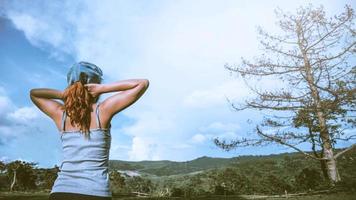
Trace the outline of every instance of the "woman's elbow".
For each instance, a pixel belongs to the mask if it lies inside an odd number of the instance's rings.
[[[149,86],[149,80],[147,79],[142,79],[141,81],[144,87],[144,88],[148,88]]]
[[[30,97],[34,96],[36,91],[36,89],[31,89],[29,93]]]
[[[35,97],[36,99],[35,92],[36,94],[36,89],[31,89],[29,93],[30,98],[32,102],[35,102]]]

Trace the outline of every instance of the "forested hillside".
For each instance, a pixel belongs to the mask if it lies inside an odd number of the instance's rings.
[[[227,158],[219,158],[203,157],[193,160],[185,162],[157,161],[128,162],[124,161],[110,161],[110,166],[112,171],[119,170],[124,180],[131,180],[135,179],[138,185],[142,183],[141,187],[143,192],[149,192],[163,193],[169,191],[171,195],[176,196],[184,195],[221,194],[225,193],[232,194],[281,194],[287,191],[291,193],[326,189],[330,188],[329,183],[323,176],[320,170],[320,163],[312,159],[305,158],[305,156],[299,153],[283,153],[283,154],[263,156],[243,156],[226,159]],[[334,188],[355,192],[356,188],[356,150],[353,150],[338,159],[342,181]],[[140,177],[129,177],[122,173],[132,170],[141,175]],[[149,183],[142,180],[150,180]]]
[[[284,154],[261,156],[242,156],[231,158],[220,158],[202,157],[189,161],[184,162],[164,161],[142,161],[138,162],[111,160],[109,167],[112,191],[116,194],[128,194],[134,192],[141,192],[156,196],[193,196],[214,194],[218,195],[225,194],[275,194],[294,193],[330,189],[329,182],[324,179],[320,170],[320,163],[312,159],[306,158],[303,154],[297,153],[282,153]],[[35,163],[27,163],[23,161],[16,161],[6,164],[2,162],[2,167],[0,179],[0,187],[2,191],[8,191],[14,179],[14,169],[17,169],[16,182],[11,189],[15,191],[36,190],[50,190],[56,177],[58,171],[58,167],[47,169],[37,168]],[[356,150],[354,149],[344,154],[338,161],[340,174],[342,181],[332,189],[356,193]]]

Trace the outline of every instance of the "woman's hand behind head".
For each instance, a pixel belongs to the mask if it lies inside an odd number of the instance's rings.
[[[84,86],[88,91],[94,98],[99,96],[102,92],[102,84],[99,84],[91,83],[89,84],[85,84]]]

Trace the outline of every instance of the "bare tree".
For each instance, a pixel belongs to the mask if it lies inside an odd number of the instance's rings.
[[[276,15],[278,19],[278,24],[282,31],[283,35],[271,35],[259,27],[260,41],[263,53],[251,62],[243,58],[239,66],[226,64],[225,67],[233,73],[243,78],[247,86],[255,93],[255,97],[242,103],[229,102],[236,111],[247,109],[256,109],[270,112],[256,128],[257,138],[246,138],[227,141],[216,138],[214,141],[216,145],[226,150],[234,149],[239,147],[263,145],[273,143],[282,144],[304,154],[306,156],[320,161],[324,174],[333,184],[341,180],[338,172],[336,159],[355,146],[355,144],[338,153],[334,152],[335,144],[341,140],[349,141],[356,138],[356,134],[351,132],[355,127],[355,109],[356,105],[355,96],[355,85],[356,71],[354,54],[356,50],[355,45],[354,10],[346,4],[344,12],[331,18],[327,17],[322,6],[317,9],[310,5],[297,9],[295,14],[288,13],[276,8]],[[270,77],[282,80],[285,85],[282,89],[268,91],[251,87],[251,79]],[[298,145],[307,142],[311,144],[312,154],[302,150]]]
[[[8,164],[7,165],[8,172],[8,176],[12,178],[11,184],[10,187],[10,192],[12,192],[14,187],[17,182],[17,171],[18,169],[21,165],[21,161],[15,161],[13,162],[12,162]]]

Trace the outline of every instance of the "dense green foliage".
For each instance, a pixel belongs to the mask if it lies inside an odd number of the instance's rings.
[[[181,197],[215,195],[264,194],[268,195],[277,194],[307,192],[327,189],[331,189],[320,171],[320,163],[312,159],[305,158],[302,154],[296,153],[283,153],[285,154],[262,156],[243,156],[232,158],[218,158],[202,157],[188,162],[154,161],[129,162],[123,161],[110,161],[110,173],[111,189],[115,195],[132,196],[132,193],[142,193],[140,195]],[[20,167],[17,169],[25,169],[26,173],[18,171],[17,184],[14,188],[15,191],[34,190],[50,190],[57,175],[58,167],[47,169],[30,168],[27,166],[34,166],[21,162],[25,167]],[[351,150],[338,159],[339,169],[342,179],[339,185],[332,189],[356,193],[356,150]],[[10,163],[6,165],[2,163],[5,167],[0,170],[0,189],[4,191],[9,191],[12,174],[11,168],[7,169],[6,166],[13,166]],[[130,176],[129,172],[133,172],[140,176]],[[32,179],[24,178],[25,177],[32,177]]]
[[[328,181],[324,179],[320,170],[320,162],[306,158],[302,154],[296,153],[285,153],[285,154],[262,156],[243,156],[227,159],[203,157],[198,159],[186,162],[179,162],[159,161],[155,164],[152,164],[156,161],[131,162],[119,161],[111,161],[112,170],[125,170],[128,168],[121,168],[117,166],[141,166],[134,171],[141,174],[142,178],[152,180],[150,193],[156,196],[172,196],[179,197],[183,196],[214,195],[253,194],[279,194],[305,192],[318,190],[331,189]],[[344,190],[350,192],[356,192],[356,171],[354,170],[356,165],[356,150],[352,150],[338,159],[342,181],[334,189]],[[128,183],[132,177],[123,176]]]

